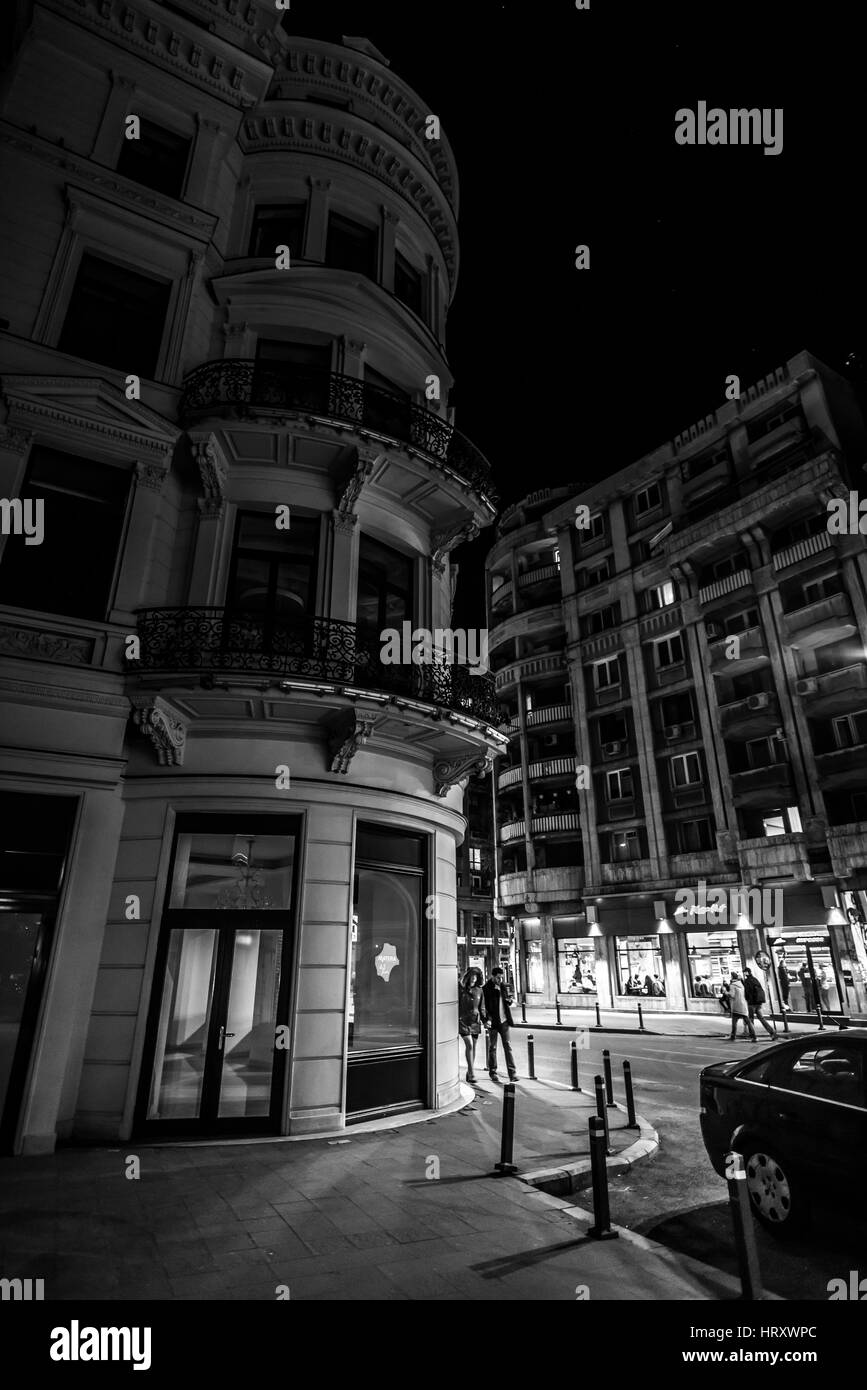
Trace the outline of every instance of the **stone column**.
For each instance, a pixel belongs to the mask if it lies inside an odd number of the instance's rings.
[[[125,119],[128,114],[142,115],[135,100],[136,83],[121,73],[110,71],[111,88],[96,135],[90,156],[96,163],[112,168],[116,165],[118,154],[125,139]]]
[[[326,255],[328,209],[329,205],[329,192],[332,185],[330,179],[310,177],[308,181],[310,193],[307,221],[303,250],[303,259],[324,264]]]

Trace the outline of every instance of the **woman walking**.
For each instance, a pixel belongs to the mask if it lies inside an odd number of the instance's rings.
[[[471,1084],[475,1084],[474,1065],[476,1046],[483,1022],[487,1027],[488,1020],[484,1002],[482,972],[477,968],[469,968],[461,981],[459,993],[459,1032],[464,1042],[467,1060],[466,1081]]]

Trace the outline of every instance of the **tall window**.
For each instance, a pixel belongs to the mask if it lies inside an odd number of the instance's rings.
[[[139,139],[124,139],[117,165],[119,173],[158,192],[174,198],[182,197],[192,141],[187,137],[165,128],[148,118],[141,118]]]
[[[629,799],[633,797],[633,777],[631,769],[625,768],[606,772],[606,796],[609,801]]]
[[[648,613],[657,610],[673,605],[676,599],[675,587],[673,581],[667,581],[663,584],[656,586],[646,591],[645,604]]]
[[[602,660],[593,664],[594,689],[598,690],[621,686],[621,681],[619,657],[615,657]]]
[[[658,483],[653,483],[638,492],[634,495],[635,514],[639,517],[661,506],[662,502],[662,493]]]
[[[700,758],[697,752],[691,752],[674,756],[670,761],[670,774],[671,786],[675,789],[702,783],[702,771]]]
[[[371,279],[377,279],[377,262],[378,240],[377,231],[342,215],[332,212],[329,216],[326,247],[326,262],[329,266],[359,273]]]
[[[349,1045],[350,1053],[419,1046],[422,1040],[421,999],[422,894],[424,883],[424,838],[376,826],[361,826],[358,833],[353,905]]]
[[[365,363],[364,372],[364,423],[367,427],[403,440],[411,439],[411,396],[387,377]]]
[[[83,254],[58,345],[59,350],[133,374],[153,378],[157,366],[171,291],[170,283],[103,259],[89,252]]]
[[[714,848],[712,822],[707,818],[702,818],[675,822],[670,828],[669,840],[672,846],[672,853],[689,853],[707,850]]]
[[[419,316],[424,317],[423,275],[399,252],[395,252],[394,287],[396,297]]]
[[[684,663],[684,652],[682,640],[680,633],[676,633],[655,643],[655,662],[657,669],[665,669]]]
[[[612,863],[633,861],[641,858],[641,847],[639,833],[637,829],[626,830],[611,832],[608,837],[608,850],[607,861]]]
[[[319,519],[300,516],[292,512],[290,530],[277,531],[274,512],[246,512],[239,515],[227,603],[236,636],[250,624],[251,640],[278,643],[315,612],[316,577]]]
[[[255,209],[249,247],[249,256],[275,258],[276,246],[285,245],[289,247],[291,261],[302,258],[307,205],[302,202],[275,205],[257,205]]]
[[[26,546],[24,536],[9,535],[0,566],[0,602],[13,606],[104,622],[110,605],[131,476],[124,470],[43,447],[34,448],[20,495],[22,500],[43,501],[44,539],[40,545]]]
[[[400,630],[403,621],[413,621],[413,563],[410,558],[368,536],[362,535],[360,542],[357,611],[357,624],[364,634],[378,644],[381,632],[388,627]]]

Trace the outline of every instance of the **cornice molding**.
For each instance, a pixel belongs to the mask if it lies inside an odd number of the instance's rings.
[[[4,377],[3,388],[9,414],[9,424],[13,429],[21,424],[22,416],[25,429],[37,433],[39,422],[91,434],[96,434],[123,444],[126,450],[166,470],[170,465],[181,430],[139,402],[128,401],[119,390],[98,377],[16,376]],[[114,419],[95,413],[100,409],[112,412]]]

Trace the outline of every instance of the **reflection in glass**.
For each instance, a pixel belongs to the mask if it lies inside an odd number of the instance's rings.
[[[732,973],[742,973],[741,963],[736,931],[721,931],[691,932],[687,933],[689,965],[689,988],[693,997],[718,997],[723,983],[730,983]]]
[[[278,930],[244,930],[235,933],[230,990],[223,1052],[219,1108],[219,1117],[268,1116],[271,1104],[271,1084],[275,1053],[276,1023],[283,933]]]
[[[34,952],[42,920],[42,914],[11,911],[0,913],[0,1114],[2,1114],[32,968]]]
[[[562,939],[557,942],[558,966],[558,988],[560,993],[596,993],[596,957],[594,944],[592,940]]]
[[[419,954],[422,880],[420,876],[358,867],[355,880],[355,915],[353,926],[349,1048],[353,1052],[420,1044]]]
[[[188,909],[282,910],[290,907],[295,837],[272,835],[239,835],[208,833],[180,833],[177,841],[170,907]]]
[[[202,1090],[216,959],[217,932],[209,928],[171,931],[155,1050],[148,1119],[194,1118],[198,1116]]]

